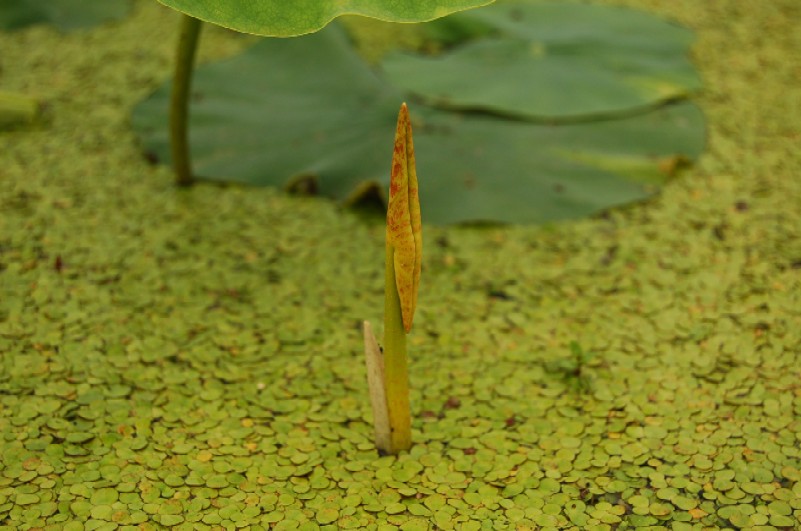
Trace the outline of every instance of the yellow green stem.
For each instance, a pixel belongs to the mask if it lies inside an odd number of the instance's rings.
[[[188,116],[189,98],[194,60],[202,21],[187,15],[182,15],[179,43],[177,48],[175,70],[171,96],[170,118],[171,155],[177,184],[181,186],[191,185],[193,181],[189,152],[188,139]]]
[[[387,244],[386,249],[385,300],[384,323],[384,381],[390,429],[391,447],[392,454],[411,448],[411,420],[406,345],[406,336],[403,325],[400,301],[396,285],[393,254],[393,248]]]

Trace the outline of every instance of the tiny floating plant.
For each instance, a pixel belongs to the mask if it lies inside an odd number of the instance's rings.
[[[406,344],[406,334],[411,330],[417,299],[422,260],[422,242],[421,219],[411,126],[407,106],[403,103],[399,113],[394,145],[386,226],[385,301],[384,326],[384,347],[382,352],[374,336],[369,322],[364,321],[364,337],[368,382],[374,419],[376,445],[380,453],[395,454],[411,447],[411,421]]]

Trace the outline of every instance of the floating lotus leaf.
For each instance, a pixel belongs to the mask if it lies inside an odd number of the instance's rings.
[[[585,216],[613,206],[643,199],[656,192],[677,166],[698,156],[704,144],[703,115],[695,104],[686,102],[624,119],[572,124],[547,125],[496,119],[488,116],[468,115],[421,109],[420,125],[415,124],[418,170],[423,218],[437,224],[467,221],[542,222]]]
[[[383,69],[394,84],[432,104],[452,108],[485,110],[528,118],[554,120],[574,120],[629,113],[670,100],[684,97],[701,87],[701,81],[687,55],[694,36],[689,30],[644,12],[627,9],[576,3],[537,3],[533,4],[502,4],[456,15],[432,24],[429,32],[446,41],[458,41],[462,43],[440,55],[431,56],[394,53],[383,59]]]
[[[335,24],[319,33],[295,39],[265,39],[241,54],[230,59],[198,68],[193,81],[194,93],[190,119],[190,141],[194,172],[201,178],[263,185],[284,186],[288,180],[308,183],[308,178],[315,178],[314,190],[330,197],[344,198],[365,181],[388,181],[394,131],[401,94],[377,77],[354,52],[343,30]],[[133,117],[133,125],[143,135],[146,148],[166,163],[169,158],[169,138],[166,126],[170,87],[168,83],[136,108]]]
[[[190,123],[190,140],[194,171],[200,178],[272,186],[302,183],[322,194],[345,202],[371,189],[386,190],[390,181],[386,159],[390,157],[397,109],[404,95],[377,75],[356,54],[341,28],[334,25],[318,33],[298,39],[266,39],[236,57],[197,69]],[[505,120],[499,117],[448,112],[421,105],[410,105],[416,141],[422,216],[429,223],[447,223],[483,220],[510,222],[538,222],[575,217],[643,198],[654,192],[680,161],[695,159],[702,149],[704,138],[702,113],[690,102],[620,119],[556,125]],[[135,109],[132,122],[142,137],[144,148],[161,161],[169,162],[167,123],[169,86],[165,85]]]

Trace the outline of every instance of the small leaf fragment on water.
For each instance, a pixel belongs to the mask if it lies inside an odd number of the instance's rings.
[[[388,415],[386,393],[384,385],[384,370],[383,355],[372,331],[372,327],[368,321],[363,321],[364,343],[367,369],[368,385],[373,413],[376,445],[382,451],[391,452],[391,445],[390,424]]]
[[[0,92],[0,130],[10,129],[16,126],[29,124],[35,121],[39,115],[41,110],[41,104],[34,98],[23,94],[4,92]]]

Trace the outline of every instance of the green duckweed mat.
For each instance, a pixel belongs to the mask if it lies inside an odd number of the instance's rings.
[[[628,5],[658,10],[696,30],[699,40],[693,52],[707,89],[699,100],[709,120],[709,149],[697,166],[668,185],[657,199],[592,219],[542,227],[424,228],[427,245],[418,311],[410,340],[414,447],[398,457],[379,457],[374,449],[359,324],[363,318],[379,324],[383,303],[383,228],[323,200],[292,198],[274,190],[207,186],[176,190],[167,169],[148,165],[137,149],[129,123],[130,108],[169,76],[176,17],[156,3],[142,0],[126,21],[64,35],[43,25],[0,36],[2,89],[36,95],[49,104],[49,123],[0,137],[0,529],[538,529],[792,529],[801,526],[801,99],[801,35],[792,24],[801,17],[798,0],[749,3],[725,0],[629,1]],[[210,27],[200,51],[203,62],[234,53],[252,40]]]

